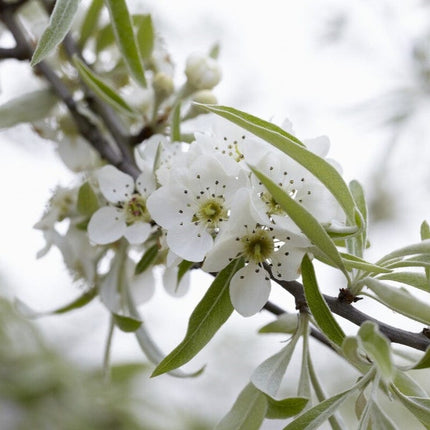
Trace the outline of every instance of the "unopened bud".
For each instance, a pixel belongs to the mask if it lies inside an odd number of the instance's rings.
[[[185,72],[188,80],[188,84],[192,87],[199,90],[211,89],[218,84],[221,78],[221,71],[217,61],[207,55],[197,54],[193,54],[188,57]]]
[[[168,75],[162,72],[158,72],[154,77],[153,84],[154,91],[157,96],[164,99],[172,94],[174,90],[174,84],[172,78]]]
[[[217,99],[216,97],[211,90],[200,90],[193,94],[192,100],[195,102],[205,104],[217,104]]]

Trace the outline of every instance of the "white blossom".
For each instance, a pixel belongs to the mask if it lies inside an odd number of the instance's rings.
[[[157,223],[167,230],[167,243],[173,252],[184,259],[197,262],[202,261],[206,254],[212,246],[214,237],[228,219],[228,212],[237,190],[246,185],[246,177],[239,176],[240,168],[234,163],[235,170],[233,171],[228,157],[223,165],[218,158],[206,154],[196,155],[193,151],[189,151],[190,161],[189,165],[171,168],[169,181],[153,193],[148,199],[147,204],[150,214]]]
[[[93,214],[88,225],[88,232],[90,240],[97,244],[106,244],[114,242],[124,236],[131,244],[141,244],[147,239],[151,231],[151,217],[148,212],[146,206],[146,200],[149,195],[155,188],[155,182],[153,176],[152,171],[149,167],[143,171],[135,181],[132,177],[120,171],[116,168],[108,165],[99,170],[98,175],[98,179],[101,192],[108,202],[108,205],[100,208]]]
[[[242,189],[236,195],[236,200],[232,208],[228,230],[223,231],[217,239],[213,247],[208,253],[203,265],[204,270],[210,272],[218,272],[236,258],[244,257],[245,265],[233,277],[230,284],[230,298],[235,309],[244,316],[251,316],[260,310],[268,300],[270,292],[270,275],[267,270],[271,271],[274,277],[287,281],[298,278],[301,261],[311,243],[302,235],[293,233],[287,230],[273,226],[269,218],[262,218],[260,209],[255,206],[255,201],[248,190]]]

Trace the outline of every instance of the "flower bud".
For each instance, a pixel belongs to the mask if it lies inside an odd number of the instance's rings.
[[[211,89],[218,84],[221,78],[221,71],[217,61],[210,57],[200,54],[193,54],[188,57],[185,72],[190,86],[198,90]]]
[[[205,104],[217,104],[217,99],[216,97],[211,90],[200,90],[193,94],[192,100],[195,102]]]
[[[172,78],[167,74],[162,72],[158,72],[154,77],[153,83],[153,87],[156,95],[161,99],[163,99],[171,95],[174,91],[174,84]]]

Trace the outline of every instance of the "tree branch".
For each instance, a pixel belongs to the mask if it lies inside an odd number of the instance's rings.
[[[371,321],[376,323],[383,334],[392,342],[405,345],[415,349],[425,351],[430,345],[430,340],[423,332],[415,333],[391,326],[380,321],[358,310],[348,303],[339,301],[337,297],[323,295],[331,311],[336,314],[359,326],[366,321]],[[297,302],[302,304],[305,299],[303,285],[296,281],[283,281],[277,279],[271,275],[271,279],[277,283],[283,288],[294,296]]]
[[[35,67],[51,85],[54,91],[67,107],[70,113],[73,118],[80,133],[97,152],[107,161],[115,166],[119,169],[129,174],[135,178],[140,174],[139,170],[129,157],[124,157],[123,151],[116,150],[95,124],[79,112],[78,106],[72,94],[56,73],[51,69],[47,63],[42,61]],[[16,42],[16,48],[23,52],[27,58],[31,58],[32,54],[32,50],[23,32],[14,16],[15,9],[4,7],[4,3],[0,2],[2,12],[0,17],[12,34]]]

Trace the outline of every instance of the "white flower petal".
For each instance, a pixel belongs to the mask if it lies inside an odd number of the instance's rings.
[[[114,242],[124,235],[126,228],[124,213],[119,209],[112,207],[102,207],[95,212],[91,218],[87,229],[90,240],[95,243],[103,245]]]
[[[306,252],[306,250],[297,248],[293,246],[289,242],[281,247],[278,251],[273,254],[271,259],[272,261],[272,272],[275,277],[282,280],[287,281],[291,281],[297,279],[300,275],[299,271],[302,259]]]
[[[186,222],[190,220],[194,212],[192,208],[186,205],[188,202],[187,195],[183,192],[187,190],[183,190],[176,186],[170,185],[168,186],[163,186],[151,194],[146,202],[147,208],[151,216],[158,224],[167,229],[181,223],[179,222]]]
[[[251,316],[260,311],[267,301],[270,294],[270,281],[266,271],[253,263],[251,263],[238,271],[233,277],[230,284],[230,296],[232,304],[234,307],[241,315],[246,317]]]
[[[151,231],[151,227],[149,223],[140,222],[136,222],[128,227],[127,225],[124,235],[130,244],[142,244],[148,237]]]
[[[307,148],[308,149],[312,152],[321,157],[325,157],[329,151],[330,146],[330,142],[328,137],[324,135],[308,139],[304,139],[303,142]]]
[[[174,253],[175,253],[182,258],[189,261],[198,262],[202,261],[213,245],[213,240],[210,234],[203,229],[193,224],[186,224],[183,226],[174,228],[169,230],[167,236],[167,243]]]
[[[229,236],[225,238],[220,237],[218,241],[215,241],[214,247],[209,251],[202,267],[203,270],[209,273],[212,272],[217,272],[225,267],[241,252],[242,248],[242,244],[240,240],[236,240],[234,236]]]
[[[190,272],[187,272],[182,278],[178,286],[177,283],[178,267],[177,266],[173,267],[166,267],[163,276],[163,284],[167,293],[170,295],[178,298],[184,296],[188,292],[190,284]]]
[[[101,192],[109,202],[114,203],[122,202],[128,200],[134,192],[134,181],[131,176],[122,172],[113,166],[107,165],[100,169],[97,174],[98,179]]]
[[[149,165],[145,165],[143,171],[136,180],[136,188],[142,196],[146,197],[154,191],[156,187],[154,175]]]
[[[129,281],[130,291],[132,296],[134,300],[137,305],[147,302],[153,295],[155,291],[155,279],[152,270],[147,270],[137,275],[131,274]],[[134,268],[134,265],[131,267]]]

